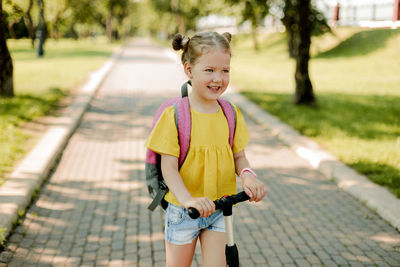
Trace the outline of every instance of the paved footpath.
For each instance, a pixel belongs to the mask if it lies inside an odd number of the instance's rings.
[[[7,247],[0,255],[0,266],[163,266],[165,262],[163,234],[163,210],[157,209],[153,214],[146,209],[149,201],[144,180],[144,144],[155,110],[164,99],[179,94],[179,87],[184,79],[176,59],[164,49],[156,47],[142,40],[130,43],[125,49],[93,101],[80,126],[70,140],[57,167],[43,186],[40,193],[27,212],[21,223],[10,236]],[[235,239],[240,250],[241,266],[400,266],[400,234],[392,227],[362,203],[340,189],[282,143],[270,132],[246,118],[253,139],[246,150],[250,161],[267,187],[268,193],[264,202],[256,204],[244,203],[235,207]],[[193,266],[201,266],[201,254],[197,248]]]

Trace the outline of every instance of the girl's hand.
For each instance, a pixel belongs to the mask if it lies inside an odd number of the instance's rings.
[[[242,187],[243,189],[250,198],[249,202],[250,201],[253,201],[258,202],[262,200],[266,194],[266,192],[264,184],[250,173],[251,172],[244,172],[241,178],[242,182]]]
[[[200,197],[196,198],[192,197],[180,203],[184,206],[184,208],[188,209],[191,207],[196,208],[199,212],[201,217],[207,217],[209,216],[216,211],[215,204],[209,198],[205,197]]]

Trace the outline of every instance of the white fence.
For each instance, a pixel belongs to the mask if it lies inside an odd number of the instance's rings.
[[[393,15],[393,3],[385,3],[383,4],[377,4],[357,6],[344,6],[340,8],[338,24],[341,25],[357,25],[363,21],[392,21]]]
[[[359,4],[353,3],[349,2],[341,4],[339,10],[339,18],[335,25],[348,26],[363,26],[380,27],[378,26],[387,27],[394,26],[400,22],[393,22],[394,10],[394,1],[380,1],[363,3]],[[335,5],[325,5],[324,7],[320,7],[328,19],[330,21],[334,21]]]

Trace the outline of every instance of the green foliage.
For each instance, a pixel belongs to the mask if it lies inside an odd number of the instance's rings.
[[[6,236],[5,235],[6,229],[4,228],[0,228],[0,250],[5,247]]]
[[[310,15],[309,19],[312,23],[312,36],[318,36],[328,32],[333,32],[329,25],[327,19],[324,14],[315,7],[316,6],[311,5],[310,8],[311,15]],[[298,28],[296,18],[296,13],[298,12],[296,8],[296,2],[291,0],[286,0],[282,3],[281,8],[283,11],[284,15],[281,19],[287,30],[290,32]]]
[[[18,216],[13,223],[13,228],[14,228],[22,224],[23,220],[24,215],[25,217],[26,211],[25,209],[21,209],[19,210],[18,211]]]
[[[317,55],[316,58],[324,58],[347,57],[352,57],[366,55],[372,53],[377,50],[384,48],[389,40],[399,34],[400,30],[386,29],[379,29],[375,30],[369,30],[358,32],[348,38],[342,42],[332,49],[324,52]]]
[[[240,5],[242,10],[241,15],[241,22],[239,23],[243,23],[246,21],[250,21],[254,28],[255,27],[259,27],[262,23],[264,19],[267,15],[269,11],[270,0],[247,0],[243,1],[237,0],[226,0],[226,2],[232,5]]]
[[[186,32],[195,30],[195,27],[199,18],[205,15],[209,12],[208,5],[209,1],[193,0],[189,0],[185,1],[181,0],[150,0],[153,6],[153,10],[158,13],[160,17],[169,20],[173,25],[172,29],[167,29],[169,34],[173,34],[177,32],[188,33]]]
[[[21,0],[16,0],[10,1],[12,0],[6,0],[5,2],[4,0],[3,9],[4,11],[9,14],[9,19],[12,20],[17,20],[21,19],[24,14],[24,10],[27,9],[27,1]]]
[[[288,56],[285,50],[285,36],[281,32],[263,36],[261,51],[255,54],[250,48],[251,44],[248,36],[237,36],[232,64],[232,83],[243,90],[245,95],[265,109],[293,127],[303,134],[310,137],[345,163],[368,177],[373,181],[389,188],[396,196],[400,197],[400,104],[400,93],[398,89],[400,68],[398,61],[398,48],[400,44],[400,30],[370,30],[338,28],[333,35],[314,37],[313,44],[319,51],[311,61],[310,72],[314,82],[319,101],[317,109],[292,105],[293,80],[292,73],[294,63]]]
[[[248,0],[244,1],[234,0],[224,0],[229,4],[234,6],[238,6],[241,8],[240,25],[247,21],[251,23],[252,30],[253,44],[254,50],[258,51],[259,47],[257,35],[258,28],[262,25],[265,18],[269,12],[270,4],[271,0]]]
[[[0,184],[4,182],[6,173],[11,171],[15,163],[31,148],[29,144],[31,137],[24,129],[25,123],[47,114],[51,114],[54,109],[58,106],[58,102],[73,89],[84,82],[90,72],[98,68],[107,60],[116,44],[110,45],[104,39],[75,41],[70,40],[48,41],[46,45],[46,57],[41,59],[37,58],[35,50],[30,47],[29,40],[8,40],[8,45],[16,66],[14,80],[16,97],[7,99],[0,99]]]
[[[36,118],[44,115],[50,110],[56,106],[58,100],[62,98],[65,94],[61,89],[57,88],[52,88],[47,91],[41,95],[23,94],[19,95],[14,98],[8,99],[0,98],[0,116],[4,116],[7,115],[7,121],[11,124],[17,126],[22,121],[29,121]],[[25,107],[23,109],[20,107]]]
[[[297,53],[296,50],[296,34],[299,29],[299,25],[304,22],[300,21],[299,11],[299,7],[296,1],[286,0],[282,2],[281,8],[284,14],[281,20],[286,29],[289,55],[294,58]],[[318,36],[332,31],[324,14],[311,4],[309,8],[310,10],[310,15],[308,18],[311,23],[311,36]]]
[[[338,28],[333,35],[325,35],[318,37],[314,37],[311,49],[315,55],[310,62],[310,73],[317,95],[321,92],[351,93],[364,95],[366,94],[399,95],[398,85],[400,81],[400,76],[395,74],[400,72],[400,66],[398,62],[398,47],[400,43],[400,30],[388,30],[384,29],[378,30],[391,36],[390,38],[382,37],[382,43],[373,41],[377,35],[370,35],[371,39],[364,39],[358,45],[354,44],[353,48],[362,47],[370,44],[375,48],[368,48],[369,53],[357,53],[350,57],[343,57],[344,52],[337,49],[344,42],[363,32],[367,34],[370,30],[363,30],[355,28]],[[232,64],[232,82],[243,88],[247,87],[256,90],[266,90],[270,92],[278,92],[292,93],[294,89],[293,73],[294,61],[289,58],[286,49],[286,38],[284,33],[274,33],[270,34],[260,35],[260,53],[254,53],[251,48],[251,39],[247,36],[235,36],[234,41]],[[318,55],[331,54],[331,57],[323,57]]]
[[[27,11],[29,6],[28,1],[24,0],[7,0],[3,2],[3,12],[5,23],[4,25],[6,30],[7,37],[18,37],[29,36],[23,20],[23,17]]]
[[[400,134],[400,105],[399,107],[400,96],[356,95],[329,93],[319,93],[319,105],[316,109],[293,105],[291,94],[267,93],[246,91],[242,93],[261,107],[290,125],[303,134],[313,138],[325,148],[334,153],[341,160],[369,178],[374,182],[387,187],[400,198],[400,142],[398,138]]]
[[[135,7],[139,4],[133,1],[127,0],[53,0],[44,2],[44,15],[46,19],[46,26],[51,37],[58,38],[67,36],[72,37],[84,37],[88,36],[90,32],[95,32],[99,34],[104,34],[106,29],[106,23],[107,19],[111,19],[112,30],[115,36],[118,37],[129,34],[130,29],[127,21],[129,16],[135,17]],[[5,10],[8,21],[23,24],[25,20],[20,19],[29,13],[33,21],[33,26],[36,28],[38,24],[38,5],[36,0],[33,0],[33,6],[32,10],[28,11],[29,1],[25,0],[7,0],[5,3]],[[27,36],[26,31],[16,31],[16,37],[20,38]]]
[[[53,88],[41,94],[21,94],[11,98],[0,98],[0,130],[2,134],[0,136],[0,145],[1,149],[0,153],[2,159],[0,163],[0,184],[4,182],[4,178],[1,178],[1,174],[5,171],[10,171],[13,162],[24,152],[24,148],[23,144],[29,136],[29,135],[23,132],[20,127],[26,122],[31,121],[46,114],[57,106],[58,101],[65,96],[65,92],[57,88]]]

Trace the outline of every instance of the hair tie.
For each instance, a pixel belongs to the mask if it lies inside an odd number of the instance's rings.
[[[229,43],[231,42],[232,36],[229,32],[225,32],[221,35],[226,38]]]
[[[187,47],[190,40],[190,38],[186,36],[185,36],[182,41],[182,50],[183,50],[185,51]]]

